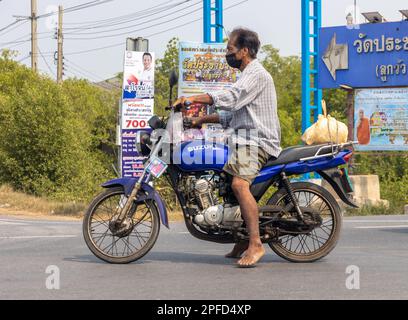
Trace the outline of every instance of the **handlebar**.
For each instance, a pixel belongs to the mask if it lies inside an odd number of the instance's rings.
[[[185,101],[184,105],[180,104],[179,104],[175,106],[170,106],[165,108],[166,111],[173,111],[173,110],[177,112],[180,112],[183,107],[185,108],[183,109],[189,110],[189,108],[192,104],[192,102],[190,101]]]

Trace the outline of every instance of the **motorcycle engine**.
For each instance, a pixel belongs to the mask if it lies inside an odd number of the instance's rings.
[[[241,216],[240,207],[231,207],[220,205],[216,193],[215,184],[211,182],[211,178],[202,177],[198,179],[194,177],[185,177],[181,186],[181,190],[188,195],[189,203],[189,207],[196,209],[197,213],[194,218],[195,223],[203,227],[222,227],[233,228],[242,226],[243,222]]]

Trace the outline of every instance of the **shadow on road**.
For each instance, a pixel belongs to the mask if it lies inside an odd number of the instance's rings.
[[[408,234],[408,228],[397,228],[393,229],[389,228],[391,229],[380,229],[380,231],[385,232],[391,233],[395,233]]]
[[[185,264],[187,263],[196,264],[221,265],[227,266],[236,265],[237,260],[225,258],[223,255],[207,254],[192,253],[172,252],[152,252],[133,264],[138,264],[142,265],[157,262],[165,262]],[[85,255],[81,256],[77,256],[64,258],[64,261],[83,263],[100,264],[109,264],[91,255]],[[277,263],[281,264],[289,262],[271,254],[267,254],[258,265],[271,263],[275,264]]]

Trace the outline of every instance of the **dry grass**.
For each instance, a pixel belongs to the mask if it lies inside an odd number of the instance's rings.
[[[13,188],[7,185],[0,185],[0,214],[31,218],[66,220],[78,220],[82,218],[89,204],[72,202],[61,202],[50,200],[45,198],[37,197],[13,190]],[[169,212],[169,221],[183,221],[183,216],[181,212]]]
[[[82,217],[86,208],[86,204],[73,202],[60,202],[25,194],[21,192],[14,191],[12,187],[3,184],[0,188],[0,211],[4,213],[20,215],[26,215],[31,217],[35,216],[42,217],[50,217],[54,216],[65,217],[69,217],[75,219]]]

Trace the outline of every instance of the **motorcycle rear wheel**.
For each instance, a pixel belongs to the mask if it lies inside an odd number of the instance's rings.
[[[109,189],[97,196],[88,208],[83,221],[83,234],[85,242],[88,247],[95,256],[104,261],[113,264],[128,264],[136,261],[144,257],[153,247],[157,240],[160,229],[160,220],[158,211],[155,203],[151,200],[147,200],[137,206],[133,204],[131,214],[129,218],[129,227],[126,231],[119,235],[115,235],[111,227],[115,217],[123,207],[127,199],[122,187],[118,187]]]
[[[339,205],[333,196],[325,189],[317,185],[309,183],[293,183],[292,186],[301,208],[311,208],[318,212],[323,220],[322,226],[316,228],[311,232],[307,234],[287,234],[280,237],[278,241],[268,243],[272,250],[278,255],[284,259],[296,263],[309,263],[317,261],[327,256],[336,246],[340,236],[342,224],[342,214]],[[270,198],[267,205],[285,206],[288,202],[288,195],[285,189],[281,189]]]

